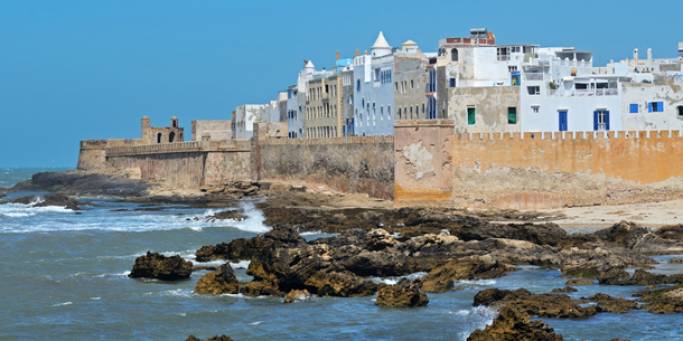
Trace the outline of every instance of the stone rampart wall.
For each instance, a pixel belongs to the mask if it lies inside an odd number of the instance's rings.
[[[393,137],[343,137],[328,139],[298,139],[294,140],[280,139],[263,140],[259,144],[260,161],[258,165],[258,172],[262,179],[298,180],[314,183],[324,184],[338,190],[347,192],[366,193],[374,197],[389,199],[393,198],[394,165],[393,144]]]

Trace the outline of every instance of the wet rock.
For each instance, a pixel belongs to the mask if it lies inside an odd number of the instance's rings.
[[[672,275],[654,274],[641,269],[636,269],[633,275],[631,275],[623,269],[612,269],[599,275],[599,280],[600,284],[615,285],[646,285],[669,284],[683,283],[683,275],[679,274]]]
[[[62,207],[67,209],[76,210],[80,210],[78,201],[67,196],[62,194],[51,194],[41,198],[32,196],[22,197],[12,200],[13,203],[18,203],[27,205],[31,205],[33,207],[44,207],[51,206]]]
[[[246,283],[240,283],[239,290],[240,293],[247,296],[281,296],[282,292],[275,286],[270,282],[258,280],[254,280]]]
[[[191,276],[193,266],[191,262],[185,260],[181,257],[177,255],[167,257],[158,253],[152,253],[148,251],[146,255],[137,257],[129,277],[134,278],[151,278],[169,281],[187,279]]]
[[[398,242],[390,233],[383,229],[379,228],[371,230],[367,233],[367,238],[368,240],[366,244],[368,250],[373,251],[382,250],[391,247],[395,246]]]
[[[477,305],[513,306],[529,314],[542,317],[561,318],[583,318],[595,315],[598,311],[595,306],[584,307],[581,304],[585,302],[571,299],[569,296],[561,294],[532,294],[524,289],[512,290],[492,289],[487,289],[475,295],[474,304]]]
[[[649,232],[647,228],[641,227],[634,223],[622,221],[622,222],[616,224],[609,228],[601,230],[594,233],[599,239],[622,246],[626,248],[633,248],[643,236]]]
[[[196,282],[195,291],[198,294],[208,294],[212,295],[229,294],[235,294],[239,292],[239,283],[230,265],[228,264],[223,264],[215,271],[207,273]]]
[[[357,296],[368,296],[374,294],[377,288],[377,285],[350,272],[344,271],[321,271],[306,279],[304,285],[312,292],[320,296],[340,296],[344,297]]]
[[[579,290],[575,288],[570,286],[566,286],[562,288],[556,288],[550,291],[553,293],[569,293],[578,291]]]
[[[683,264],[683,257],[674,257],[670,258],[668,263],[671,264]]]
[[[310,294],[307,289],[302,289],[300,290],[293,290],[289,292],[285,295],[284,302],[286,304],[295,302],[296,301],[301,301],[309,299],[311,295]]]
[[[619,313],[624,313],[631,310],[638,308],[638,303],[635,301],[619,298],[612,297],[606,294],[599,293],[589,298],[592,301],[597,302],[597,307],[600,312]]]
[[[395,285],[381,285],[378,289],[376,299],[376,305],[384,307],[397,308],[401,308],[418,307],[427,305],[429,301],[427,295],[421,291],[419,283],[404,279]]]
[[[483,279],[499,277],[515,268],[499,262],[489,255],[483,256],[478,256],[466,257],[449,261],[435,268],[428,273],[423,282],[422,288],[427,292],[442,292],[451,289],[454,285],[454,281],[466,279]]]
[[[463,226],[452,231],[456,236],[462,240],[483,240],[489,238],[499,238],[528,241],[535,244],[542,245],[549,245],[553,246],[557,245],[567,238],[567,232],[555,224],[534,224],[530,223],[520,224],[489,224],[483,223],[476,225]]]
[[[564,283],[568,286],[580,286],[593,285],[595,281],[594,279],[590,278],[580,277],[576,277],[578,278],[572,278],[568,280]]]
[[[247,218],[243,210],[239,209],[229,209],[231,210],[227,210],[219,212],[207,218],[207,220],[211,221],[218,220],[228,220],[241,221]]]
[[[522,310],[507,306],[500,309],[498,315],[491,325],[487,326],[484,330],[476,330],[468,337],[467,341],[501,341],[524,340],[530,340],[559,341],[564,339],[558,334],[556,334],[552,328],[540,321],[532,320],[530,315]]]
[[[147,190],[150,186],[146,182],[139,180],[134,180],[126,178],[100,174],[95,174],[77,171],[70,171],[66,172],[43,172],[34,174],[30,181],[18,184],[12,190],[42,190],[80,196],[96,196],[98,195],[107,196],[143,197],[147,195]]]
[[[683,285],[677,285],[677,286],[666,288],[646,291],[638,294],[644,302],[644,308],[648,311],[654,313],[683,313]]]
[[[275,226],[271,231],[253,238],[248,239],[242,238],[233,240],[228,243],[223,243],[203,246],[195,252],[197,262],[204,262],[219,259],[223,259],[235,261],[242,260],[248,260],[265,252],[276,248],[291,247],[295,247],[307,244],[295,229],[289,227],[279,226]]]
[[[186,341],[234,341],[231,337],[224,335],[210,337],[206,339],[200,339],[194,336],[195,335],[191,335],[187,337]]]

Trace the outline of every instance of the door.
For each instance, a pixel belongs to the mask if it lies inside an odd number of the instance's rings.
[[[560,110],[559,112],[558,110],[559,120],[559,131],[567,131],[568,129],[567,112],[568,114],[567,110]]]

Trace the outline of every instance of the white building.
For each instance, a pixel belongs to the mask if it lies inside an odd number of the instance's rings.
[[[353,97],[354,103],[354,129],[355,135],[363,136],[378,135],[393,135],[394,118],[393,120],[394,88],[392,79],[394,59],[392,48],[380,31],[370,53],[354,57],[353,64],[354,93]]]

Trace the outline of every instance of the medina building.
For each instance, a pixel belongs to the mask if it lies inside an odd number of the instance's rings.
[[[435,74],[431,79],[428,69],[429,59],[414,41],[409,40],[403,43],[400,48],[394,50],[380,31],[369,53],[356,56],[353,60],[353,77],[355,86],[353,98],[353,134],[361,136],[384,135],[393,135],[394,121],[410,119],[424,119],[435,115],[435,104],[430,112],[428,105],[427,88],[430,79],[436,80]]]

